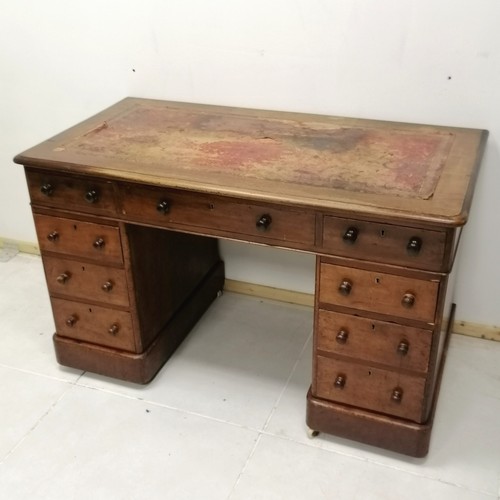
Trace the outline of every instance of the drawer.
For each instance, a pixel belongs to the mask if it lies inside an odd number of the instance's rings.
[[[384,370],[366,365],[341,361],[318,356],[316,367],[316,396],[325,399],[374,411],[415,421],[421,422],[423,415],[423,408],[425,389],[425,377],[402,375],[396,371]]]
[[[422,229],[341,218],[326,216],[323,222],[323,250],[327,253],[339,256],[361,259],[434,271],[447,271],[449,258],[445,255],[447,233],[443,231]]]
[[[34,214],[35,224],[39,243],[41,250],[59,253],[96,260],[102,263],[122,263],[123,259],[119,231],[118,227],[44,215]]]
[[[318,313],[317,328],[317,349],[331,353],[376,363],[384,364],[396,369],[404,369],[427,373],[432,339],[432,331],[416,328],[319,309]]]
[[[319,287],[319,299],[320,303],[335,305],[421,321],[429,323],[434,323],[439,286],[439,282],[414,278],[335,265],[322,262],[320,266]]]
[[[203,234],[212,234],[229,233],[228,237],[279,244],[297,243],[299,248],[312,247],[315,242],[315,214],[311,212],[295,210],[273,205],[263,205],[242,203],[230,198],[172,190],[141,187],[123,184],[120,188],[120,197],[121,213],[131,220],[169,227],[182,226],[194,229]]]
[[[102,266],[66,259],[44,256],[43,260],[48,288],[50,293],[64,295],[77,299],[99,301],[110,305],[129,306],[127,284],[125,270],[117,268]]]
[[[58,335],[105,346],[136,352],[131,319],[128,312],[62,299],[53,298],[51,299],[56,329]]]
[[[40,205],[49,207],[60,208],[102,215],[116,215],[116,209],[113,184],[106,181],[83,177],[68,176],[41,171],[26,169],[27,182],[31,201],[33,205]]]

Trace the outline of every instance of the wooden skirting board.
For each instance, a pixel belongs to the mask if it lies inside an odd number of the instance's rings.
[[[311,294],[261,285],[229,279],[226,279],[224,289],[228,291],[268,299],[300,305],[313,307],[314,303],[314,296]],[[453,333],[479,338],[496,341],[500,341],[500,326],[480,324],[461,320],[455,320],[453,326]],[[15,247],[20,252],[39,255],[40,251],[38,245],[33,243],[3,238],[0,238],[0,248],[7,247]]]

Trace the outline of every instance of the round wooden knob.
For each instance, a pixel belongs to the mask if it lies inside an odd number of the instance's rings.
[[[335,388],[342,389],[344,388],[346,383],[346,379],[345,375],[343,375],[339,374],[336,378],[334,384]]]
[[[397,353],[403,356],[407,355],[407,354],[409,350],[409,342],[406,340],[401,340],[399,344],[398,343]]]
[[[355,226],[350,226],[345,232],[343,236],[343,241],[347,244],[354,244],[358,236],[358,230]]]
[[[416,298],[415,297],[412,293],[405,293],[401,301],[402,305],[407,308],[412,308],[415,303]]]
[[[352,283],[348,280],[343,280],[339,286],[338,290],[342,295],[346,296],[350,294],[352,289]]]
[[[48,197],[53,195],[54,189],[53,185],[49,183],[46,183],[41,186],[40,190],[43,195],[47,196]]]
[[[414,236],[409,239],[407,246],[407,253],[414,256],[418,255],[420,253],[422,246],[422,240],[420,237]]]
[[[391,397],[392,401],[396,402],[398,403],[402,401],[403,395],[403,391],[401,388],[397,387],[393,389]]]
[[[336,336],[336,339],[337,343],[341,344],[345,344],[347,342],[348,336],[348,331],[344,329],[340,329],[342,330],[339,330]]]
[[[112,335],[116,335],[117,334],[119,330],[119,326],[115,323],[113,324],[112,324],[108,330],[108,333]]]
[[[63,284],[64,284],[69,280],[70,276],[70,274],[66,272],[65,273],[61,273],[56,279],[58,283]]]
[[[272,217],[268,214],[264,214],[256,221],[256,226],[258,230],[263,232],[267,230],[270,226],[272,222]]]
[[[157,204],[157,211],[163,214],[165,214],[169,213],[170,209],[170,205],[168,201],[164,200],[160,200]]]
[[[97,190],[93,189],[89,189],[86,193],[85,195],[85,199],[88,203],[92,204],[97,202],[99,199],[99,194]]]
[[[69,327],[73,327],[77,321],[78,319],[76,315],[70,315],[66,320],[66,325]]]
[[[108,279],[101,287],[103,291],[107,292],[111,292],[113,288],[113,283],[109,280]]]
[[[99,237],[99,238],[96,239],[93,244],[94,248],[99,249],[100,249],[104,248],[105,244],[105,243],[104,239]]]
[[[53,231],[47,235],[47,239],[52,242],[56,242],[59,238],[59,234],[57,231]]]

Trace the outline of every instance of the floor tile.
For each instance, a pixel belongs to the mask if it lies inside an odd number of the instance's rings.
[[[424,499],[457,500],[493,500],[493,496],[463,488],[437,480],[432,480],[394,468],[387,467],[317,448],[270,436],[262,436],[255,451],[244,470],[229,500],[282,500],[314,500],[318,499],[353,500],[420,500]]]
[[[86,373],[79,383],[201,414],[256,429],[263,427],[285,385],[286,381],[312,330],[312,309],[307,307],[301,307],[230,293],[226,293],[214,303],[152,383],[145,387],[120,382]]]
[[[257,433],[249,430],[91,389],[74,386],[43,420],[38,427],[8,458],[0,468],[0,481],[3,498],[14,500],[31,498],[42,499],[102,500],[117,499],[190,499],[219,500],[227,498],[255,443]]]
[[[38,423],[57,401],[71,386],[66,383],[48,378],[38,376],[10,368],[0,367],[1,390],[0,419],[0,462],[7,456]]]
[[[46,288],[43,269],[40,257],[32,255],[20,253],[8,262],[0,262],[0,285],[1,289],[0,312],[0,365],[18,368],[32,372],[66,380],[74,381],[81,375],[81,371],[58,366],[55,358],[52,340],[52,336],[55,331],[48,294]]]

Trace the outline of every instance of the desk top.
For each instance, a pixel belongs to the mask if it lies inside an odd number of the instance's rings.
[[[476,175],[487,137],[486,131],[281,112],[243,109],[132,98],[127,98],[85,121],[17,156],[15,162],[25,165],[215,194],[340,212],[423,220],[434,224],[459,226],[466,222]]]

